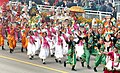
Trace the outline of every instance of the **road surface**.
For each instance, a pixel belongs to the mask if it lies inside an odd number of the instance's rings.
[[[90,70],[86,68],[86,63],[84,68],[80,66],[82,65],[81,64],[80,61],[77,61],[76,70],[78,71],[71,71],[71,66],[69,65],[67,65],[67,67],[64,67],[62,62],[62,64],[56,63],[54,59],[55,59],[54,57],[50,58],[52,57],[48,57],[46,61],[46,64],[44,65],[43,66],[42,62],[38,56],[35,56],[33,60],[29,60],[27,54],[26,56],[26,52],[22,53],[20,51],[21,45],[22,44],[18,43],[16,48],[14,52],[12,53],[14,54],[10,54],[9,51],[9,49],[7,45],[5,45],[5,49],[7,50],[1,50],[1,46],[0,49],[0,73],[95,73],[93,70],[94,64],[94,58],[95,57],[91,56],[90,66],[93,68],[91,69]],[[103,70],[102,65],[101,64],[98,68],[98,72],[97,73],[103,73],[102,69]],[[63,61],[66,59],[64,58],[62,61]]]

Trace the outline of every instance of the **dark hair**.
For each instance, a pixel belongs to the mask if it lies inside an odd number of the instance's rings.
[[[24,5],[24,2],[22,0],[21,4]]]

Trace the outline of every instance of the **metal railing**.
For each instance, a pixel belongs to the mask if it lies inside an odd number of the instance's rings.
[[[99,11],[89,10],[85,10],[85,13],[82,14],[83,17],[88,18],[100,18],[98,19],[103,20],[101,19],[107,16],[109,16],[113,13],[109,12],[105,12]],[[41,10],[48,10],[48,11],[52,9],[54,9],[54,10],[59,8],[62,9],[66,7],[58,7],[54,6],[42,5],[37,5],[38,9]],[[18,3],[16,2],[12,2],[13,5],[16,5]],[[118,15],[119,16],[120,16],[119,12]],[[67,9],[68,9],[68,8],[67,7]]]

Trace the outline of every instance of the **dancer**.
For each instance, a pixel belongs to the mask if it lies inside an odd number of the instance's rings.
[[[79,61],[81,57],[84,52],[83,45],[83,40],[81,34],[82,34],[81,31],[78,31],[79,36],[80,34],[81,39],[78,45],[77,43],[75,47],[76,49],[76,55],[77,59],[75,60]]]
[[[103,53],[102,55],[103,51],[104,53],[105,47],[103,39],[100,39],[97,45],[97,50],[98,54],[96,55],[95,64],[94,71],[97,72],[97,69],[96,69],[99,65],[100,64],[106,65],[106,57]]]
[[[66,44],[67,43],[69,48],[68,53],[67,61],[64,61],[64,67],[66,67],[66,64],[71,64],[72,66],[72,70],[75,71],[76,71],[75,67],[76,63],[76,56],[75,49],[75,45],[79,43],[81,39],[80,38],[78,35],[79,41],[77,42],[74,41],[74,37],[71,35],[68,42],[68,40],[66,40]]]
[[[55,57],[56,57],[55,61],[58,63],[59,61],[60,65],[62,63],[61,60],[63,57],[63,44],[62,35],[61,37],[62,32],[60,31],[58,31],[56,37],[56,41],[55,45],[56,43],[55,48]]]
[[[84,67],[84,63],[86,60],[87,65],[87,68],[90,69],[92,68],[89,66],[90,58],[91,52],[92,54],[93,41],[92,35],[89,33],[88,34],[85,38],[84,36],[85,42],[83,47],[84,49],[84,53],[81,57],[82,61],[81,63],[83,68]]]
[[[24,52],[23,48],[24,50],[25,48],[27,52],[28,41],[27,36],[27,32],[24,30],[22,30],[23,34],[21,34],[22,36],[22,45],[21,52]]]
[[[27,51],[27,55],[28,55],[30,60],[32,60],[34,57],[36,49],[35,43],[36,41],[34,37],[32,36],[34,35],[33,31],[31,31],[29,32],[28,41]]]
[[[117,44],[116,44],[112,52],[104,53],[102,53],[108,56],[109,56],[109,60],[106,65],[105,68],[104,73],[120,73],[120,63],[119,58],[120,60],[120,54],[118,54],[118,48],[119,48]]]
[[[8,40],[10,51],[10,53],[14,53],[13,52],[16,46],[16,42],[15,37],[14,27],[12,25],[10,28],[10,31],[8,35]]]
[[[45,63],[45,59],[49,56],[49,52],[50,46],[47,40],[47,33],[43,31],[43,35],[41,41],[42,39],[41,43],[42,41],[41,46],[39,57],[42,59],[43,64],[47,64]]]
[[[2,46],[2,50],[5,50],[4,45],[4,38],[2,34],[2,28],[0,28],[0,46]]]
[[[40,45],[41,45],[40,40],[40,36],[39,36],[37,31],[38,30],[34,31],[34,35],[36,42],[35,41],[36,50],[35,55],[37,55],[38,57],[39,53]]]

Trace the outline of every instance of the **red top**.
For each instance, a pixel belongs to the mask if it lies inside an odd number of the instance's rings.
[[[110,56],[110,58],[113,62],[114,60],[114,52],[110,52],[109,51],[108,56]]]

